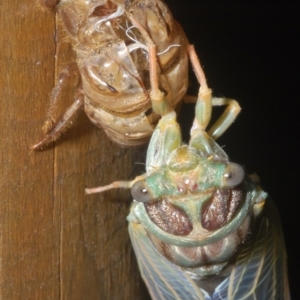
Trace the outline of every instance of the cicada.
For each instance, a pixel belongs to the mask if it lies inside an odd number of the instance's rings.
[[[176,120],[176,113],[158,87],[155,45],[149,45],[151,87],[150,97],[154,111],[162,116],[152,136],[147,152],[146,173],[130,181],[116,181],[109,185],[86,190],[87,193],[102,192],[112,188],[131,188],[131,193],[134,198],[128,218],[131,241],[136,254],[141,275],[147,286],[152,299],[162,299],[201,300],[215,299],[245,300],[268,299],[285,300],[290,299],[288,282],[285,245],[277,212],[267,193],[262,190],[257,175],[246,175],[243,167],[230,161],[226,153],[215,141],[230,125],[235,119],[240,110],[239,104],[235,100],[219,98],[213,98],[199,61],[192,46],[187,47],[192,64],[200,85],[195,111],[195,117],[190,133],[190,142],[182,145],[180,128]],[[212,106],[227,105],[226,110],[210,128],[206,130],[211,117]]]
[[[84,108],[85,112],[91,121],[97,126],[103,128],[109,138],[113,141],[124,146],[138,146],[147,143],[160,116],[152,110],[149,94],[150,89],[148,48],[146,45],[150,42],[157,46],[157,59],[160,71],[159,80],[160,87],[164,92],[169,102],[173,108],[178,108],[181,100],[186,92],[188,84],[188,56],[185,50],[187,42],[185,35],[180,26],[173,18],[171,13],[165,3],[159,0],[96,0],[92,1],[70,0],[53,1],[49,0],[38,0],[42,5],[50,7],[55,6],[60,16],[77,57],[76,63],[68,65],[59,73],[56,86],[53,90],[50,101],[50,107],[44,127],[46,134],[44,138],[31,148],[38,149],[59,136],[79,109]],[[59,119],[56,115],[57,104],[66,85],[73,77],[78,77],[78,83],[73,103]],[[142,34],[136,26],[136,21],[145,28],[146,34]]]

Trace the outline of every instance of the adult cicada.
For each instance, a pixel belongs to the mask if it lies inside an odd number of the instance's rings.
[[[156,124],[160,116],[152,110],[149,94],[150,89],[148,47],[146,46],[149,42],[157,45],[157,59],[160,71],[159,80],[160,87],[164,92],[169,102],[173,108],[178,108],[180,101],[185,94],[188,84],[188,56],[185,50],[187,43],[186,37],[180,26],[173,18],[167,6],[161,0],[96,0],[92,1],[70,0],[53,1],[49,0],[38,0],[43,6],[56,7],[77,57],[77,62],[66,66],[59,74],[56,85],[52,92],[48,117],[44,127],[46,134],[44,138],[31,148],[37,149],[58,137],[61,132],[67,127],[75,113],[83,107],[90,120],[96,125],[104,129],[109,138],[120,145],[129,146],[138,146],[148,142]],[[73,103],[59,119],[56,115],[57,105],[65,85],[76,75],[79,79]],[[136,22],[142,25],[148,35],[142,34],[136,26]]]
[[[182,145],[180,128],[176,120],[176,114],[158,86],[155,45],[149,45],[150,61],[151,100],[154,111],[162,116],[152,136],[147,152],[146,173],[130,181],[116,181],[109,185],[93,189],[87,189],[86,193],[102,192],[112,188],[130,188],[134,199],[128,216],[130,237],[135,251],[142,276],[153,299],[179,299],[183,300],[200,299],[233,299],[238,300],[253,299],[290,299],[287,272],[285,247],[277,211],[267,194],[261,189],[257,175],[248,176],[240,165],[230,162],[228,156],[215,141],[233,122],[240,110],[238,103],[232,99],[212,98],[212,93],[207,85],[205,76],[192,46],[187,47],[192,64],[200,85],[194,122],[190,132],[191,136],[188,145]],[[212,106],[227,105],[226,110],[207,132],[206,129],[211,118]]]

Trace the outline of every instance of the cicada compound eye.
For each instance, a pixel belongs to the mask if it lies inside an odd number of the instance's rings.
[[[139,180],[141,181],[137,181],[132,187],[131,190],[131,194],[132,196],[136,201],[145,203],[150,201],[152,199],[151,194],[145,185],[144,181],[143,180]]]
[[[239,165],[235,163],[231,163],[227,166],[223,181],[225,186],[228,187],[234,187],[238,185],[243,181],[245,174],[245,172],[243,168]]]

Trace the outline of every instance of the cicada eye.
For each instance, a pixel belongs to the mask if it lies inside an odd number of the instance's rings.
[[[227,187],[234,187],[238,185],[243,181],[245,174],[244,169],[239,165],[235,163],[231,163],[229,164],[228,165],[226,171],[224,175],[224,185]]]
[[[139,202],[144,202],[142,203],[148,202],[152,199],[151,195],[148,189],[147,189],[143,180],[139,180],[141,181],[137,181],[132,187],[131,190],[131,194],[134,199]]]

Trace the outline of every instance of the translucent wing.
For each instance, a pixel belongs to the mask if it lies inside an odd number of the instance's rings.
[[[290,300],[289,291],[285,247],[280,225],[280,221],[277,212],[268,198],[266,209],[258,228],[258,232],[255,238],[243,248],[229,277],[216,288],[213,299],[222,299],[255,300],[259,299]]]
[[[148,238],[142,225],[129,222],[129,231],[133,247],[135,251],[142,277],[146,284],[151,295],[152,299],[159,300],[185,299],[194,300],[211,300],[210,296],[204,291],[197,287],[193,280],[192,280],[177,266],[173,264],[166,259],[157,251]]]

